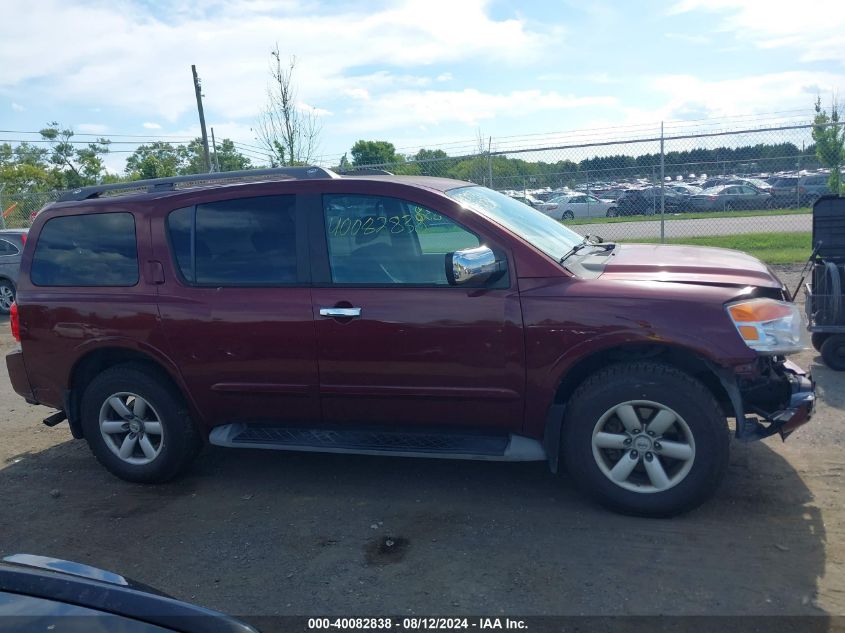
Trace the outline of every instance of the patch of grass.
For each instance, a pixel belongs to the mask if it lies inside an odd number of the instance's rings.
[[[793,209],[754,210],[744,211],[725,211],[665,214],[666,221],[714,218],[747,217],[804,214],[813,213],[811,208]],[[605,217],[584,218],[562,221],[566,225],[574,225],[604,223],[619,223],[641,221],[660,221],[660,213],[651,216],[641,215],[609,218]]]
[[[806,261],[810,254],[812,238],[809,232],[799,233],[759,233],[713,236],[666,238],[666,244],[681,244],[718,247],[744,251],[756,257],[769,264],[786,264]],[[660,239],[634,239],[626,241],[644,243],[659,243]]]

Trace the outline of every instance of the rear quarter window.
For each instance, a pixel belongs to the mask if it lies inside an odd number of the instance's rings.
[[[125,287],[137,285],[139,279],[138,258],[134,217],[131,213],[120,212],[85,215],[61,216],[48,220],[40,233],[32,261],[30,277],[33,284],[39,286]]]

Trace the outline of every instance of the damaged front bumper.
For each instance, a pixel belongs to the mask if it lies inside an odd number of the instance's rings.
[[[815,383],[810,375],[796,364],[788,360],[764,359],[751,375],[738,375],[728,371],[720,371],[720,378],[733,406],[737,419],[736,436],[739,440],[748,442],[755,441],[777,434],[784,440],[796,429],[811,420],[815,407]]]

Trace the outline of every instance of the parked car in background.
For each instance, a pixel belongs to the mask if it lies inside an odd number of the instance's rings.
[[[793,176],[781,176],[773,179],[769,192],[773,198],[773,204],[778,207],[793,207],[800,206],[801,201],[798,192],[798,184],[801,179],[797,174]]]
[[[748,178],[731,178],[722,183],[726,185],[748,185],[764,192],[771,193],[771,185],[763,179],[750,177]]]
[[[799,201],[801,206],[812,206],[818,198],[831,192],[828,182],[830,177],[829,174],[821,173],[804,176],[799,179],[797,186]]]
[[[544,211],[555,205],[543,201],[530,194],[511,193],[513,194],[507,194],[514,199],[519,201],[526,205],[538,210]]]
[[[573,195],[561,196],[550,199],[548,205],[545,209],[541,209],[545,214],[558,220],[567,220],[576,218],[597,217],[614,217],[616,213],[616,204],[613,200],[603,199],[590,195],[577,193]]]
[[[653,215],[661,212],[661,187],[655,186],[639,189],[630,189],[623,192],[616,201],[616,211],[618,215]],[[667,213],[678,213],[686,210],[686,201],[691,197],[678,193],[671,187],[664,187],[662,192],[664,203],[664,208]]]
[[[28,229],[5,229],[0,231],[0,314],[10,314],[11,304],[15,301],[16,291],[21,259],[21,253],[27,237]]]
[[[700,211],[720,211],[764,209],[773,207],[773,196],[750,185],[721,185],[703,191],[690,197],[689,201],[693,209]]]
[[[702,188],[698,186],[684,183],[675,183],[666,186],[674,192],[682,196],[690,196],[701,192]]]

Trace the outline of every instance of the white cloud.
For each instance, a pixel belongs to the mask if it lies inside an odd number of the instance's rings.
[[[244,3],[212,2],[210,7],[182,2],[169,6],[164,19],[150,13],[144,5],[129,3],[70,3],[59,0],[48,0],[28,4],[14,3],[4,8],[4,20],[17,26],[0,40],[0,89],[10,89],[28,82],[44,82],[56,107],[70,103],[94,103],[172,121],[195,108],[189,68],[194,62],[203,81],[207,112],[223,118],[255,117],[264,100],[270,49],[278,39],[285,53],[297,53],[297,81],[301,100],[316,104],[335,98],[347,88],[361,87],[360,77],[346,78],[357,68],[376,65],[401,69],[476,59],[508,65],[529,65],[538,61],[548,39],[542,32],[530,31],[523,21],[514,19],[495,20],[487,14],[487,0],[405,0],[377,10],[364,3],[330,12],[315,12],[308,2],[277,3],[257,1]],[[52,63],[46,66],[31,50],[53,49]],[[84,38],[66,38],[68,32],[86,33]]]
[[[385,93],[373,98],[359,113],[337,128],[342,131],[372,132],[412,125],[437,125],[447,123],[458,123],[476,127],[480,122],[498,117],[521,117],[543,111],[553,111],[602,106],[616,106],[618,102],[614,97],[576,97],[551,91],[531,90],[514,91],[507,93],[487,93],[474,89],[466,89],[459,91],[444,91],[430,90],[422,91],[404,90]]]
[[[674,40],[694,44],[707,44],[711,42],[711,38],[702,34],[679,33],[669,32],[664,34],[665,37],[670,40]]]
[[[153,130],[157,130],[162,128],[163,127],[159,124],[154,122],[144,122],[142,125],[143,128]]]
[[[23,112],[25,109],[25,107],[15,102],[11,102],[11,109],[16,112]]]
[[[370,100],[370,95],[369,91],[364,88],[350,88],[343,91],[345,95],[352,99],[365,100]]]
[[[766,0],[681,0],[670,8],[669,14],[678,14],[699,11],[722,14],[722,19],[716,30],[733,33],[744,41],[750,41],[762,49],[789,48],[796,50],[801,61],[833,60],[845,65],[845,12],[842,8],[841,0],[807,0],[799,4],[793,2]]]
[[[108,126],[102,124],[92,123],[80,123],[75,126],[75,131],[82,133],[93,134],[104,134],[108,131]]]
[[[747,115],[788,110],[792,108],[801,108],[810,113],[816,94],[832,93],[845,85],[845,74],[822,72],[805,72],[792,71],[721,80],[707,81],[691,75],[667,75],[655,78],[652,83],[654,89],[668,97],[658,113],[661,119],[693,119]]]
[[[454,78],[453,77],[452,73],[447,72],[443,73],[442,73],[435,78],[439,82],[443,82],[450,81]]]

